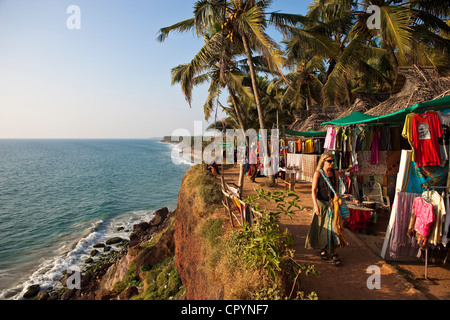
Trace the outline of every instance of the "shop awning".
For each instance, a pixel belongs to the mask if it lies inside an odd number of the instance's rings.
[[[348,116],[343,118],[327,122],[322,123],[323,126],[328,124],[345,126],[354,124],[371,123],[381,123],[404,122],[406,115],[412,112],[419,113],[425,112],[429,109],[450,107],[450,95],[437,99],[416,104],[400,110],[393,113],[380,116],[373,116],[364,114],[359,112],[355,112]]]
[[[334,125],[345,126],[353,124],[361,123],[363,122],[370,121],[378,117],[369,115],[356,111],[351,114],[345,117],[331,121],[322,123],[321,125],[331,124]]]
[[[314,131],[312,130],[304,132],[296,131],[288,129],[285,129],[285,131],[286,135],[302,137],[322,137],[326,136],[327,132],[325,131]],[[282,129],[280,127],[280,134],[282,133]]]

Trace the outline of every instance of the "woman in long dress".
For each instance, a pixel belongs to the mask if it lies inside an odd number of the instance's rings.
[[[320,255],[323,260],[329,260],[327,248],[330,250],[332,260],[337,265],[341,265],[341,261],[335,249],[341,245],[340,239],[335,230],[334,208],[333,203],[334,194],[325,179],[320,172],[321,169],[333,186],[334,190],[338,190],[338,174],[334,167],[334,153],[327,151],[320,158],[318,162],[317,169],[313,177],[312,187],[313,211],[313,216],[309,231],[306,239],[305,248],[320,250]]]

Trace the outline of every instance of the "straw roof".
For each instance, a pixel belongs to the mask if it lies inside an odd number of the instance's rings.
[[[294,117],[294,122],[287,128],[297,131],[308,131],[310,130],[323,131],[329,126],[321,126],[321,123],[345,117],[356,111],[375,116],[379,116],[391,113],[405,108],[418,103],[428,101],[448,95],[450,95],[450,77],[440,76],[433,67],[423,67],[414,66],[410,67],[400,67],[400,72],[397,78],[396,84],[392,93],[356,93],[353,105],[345,109],[333,107],[324,111],[320,106],[312,107],[309,116],[306,111],[300,112]]]
[[[401,74],[405,77],[403,88],[399,92],[394,94],[388,99],[367,111],[367,114],[379,116],[391,113],[421,102],[429,101],[450,94],[450,78],[440,76],[433,67],[423,67],[414,66],[410,67],[400,67]]]

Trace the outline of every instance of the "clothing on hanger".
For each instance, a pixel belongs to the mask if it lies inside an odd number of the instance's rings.
[[[412,143],[415,153],[416,162],[419,167],[425,166],[440,165],[441,163],[441,157],[440,152],[439,139],[443,134],[443,132],[439,117],[436,111],[428,111],[423,114],[416,114],[412,119],[410,140]]]

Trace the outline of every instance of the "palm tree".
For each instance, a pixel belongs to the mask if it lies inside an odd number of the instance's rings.
[[[252,82],[253,95],[258,112],[259,124],[260,129],[265,129],[264,115],[261,103],[260,94],[258,90],[255,66],[253,60],[253,50],[262,56],[270,70],[274,72],[278,72],[282,76],[280,68],[282,61],[282,53],[278,46],[265,32],[267,24],[265,17],[265,11],[272,1],[236,0],[227,2],[223,0],[201,0],[196,2],[194,9],[194,18],[188,19],[166,28],[162,28],[158,37],[158,41],[164,41],[168,34],[175,31],[182,32],[195,30],[198,36],[206,38],[210,38],[207,43],[208,48],[199,53],[199,60],[209,60],[212,54],[224,51],[224,46],[218,47],[219,41],[211,41],[222,35],[221,43],[224,44],[224,34],[230,42],[234,44],[233,48],[237,48],[235,53],[242,53],[242,47],[246,57]],[[194,79],[193,67],[187,70],[188,78]],[[190,97],[190,90],[193,86],[185,86],[185,96]],[[221,24],[222,32],[220,32],[214,27]],[[269,176],[270,180],[274,180],[273,176]],[[224,64],[220,64],[222,69]],[[229,42],[225,44],[228,46]]]
[[[433,65],[438,70],[448,66],[448,54],[449,42],[442,34],[449,35],[450,27],[441,20],[448,15],[448,5],[439,4],[433,5],[430,1],[420,0],[413,0],[403,3],[392,0],[365,0],[361,9],[353,0],[316,0],[310,7],[307,16],[277,14],[271,17],[282,25],[287,36],[287,49],[289,54],[321,56],[329,67],[325,75],[322,95],[325,108],[329,105],[352,104],[351,92],[363,88],[380,88],[384,90],[393,85],[399,66],[417,63],[421,65]],[[381,30],[368,30],[367,25],[368,15],[364,10],[369,5],[376,5],[380,7],[381,23]],[[360,79],[364,78],[366,83],[356,80],[355,76]]]

